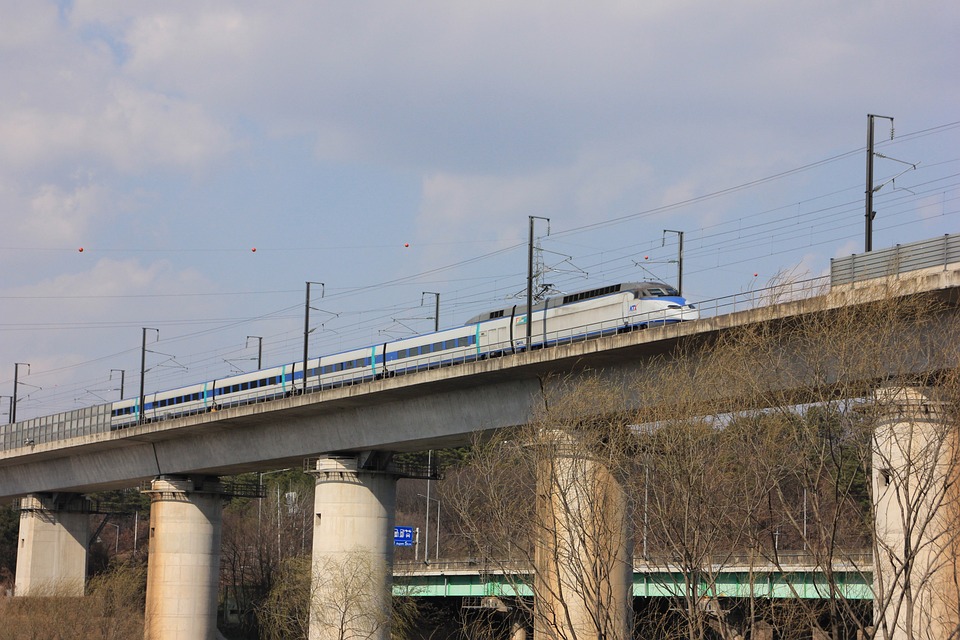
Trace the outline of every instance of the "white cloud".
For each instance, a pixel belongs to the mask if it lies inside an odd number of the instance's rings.
[[[177,270],[169,261],[162,260],[146,264],[134,259],[97,258],[93,265],[84,270],[65,273],[27,285],[9,289],[2,295],[33,301],[41,305],[50,305],[60,310],[50,316],[52,320],[63,319],[79,320],[112,318],[116,321],[142,317],[147,312],[164,317],[181,310],[164,309],[164,302],[148,298],[138,299],[129,297],[141,295],[153,296],[185,291],[198,292],[216,290],[210,281],[192,269]],[[204,308],[211,308],[200,298],[198,302]],[[90,300],[97,300],[96,304],[90,304]],[[15,310],[8,317],[17,315]]]
[[[28,238],[34,239],[38,244],[54,247],[74,244],[83,239],[88,231],[91,220],[95,218],[109,218],[108,195],[102,187],[95,185],[87,185],[79,186],[68,192],[55,185],[43,185],[29,200],[29,213],[18,220],[19,230]]]
[[[501,247],[523,240],[527,216],[534,215],[552,218],[554,227],[567,228],[604,219],[623,202],[626,194],[631,194],[649,178],[650,168],[633,160],[605,162],[601,157],[590,155],[571,165],[550,167],[534,173],[513,176],[487,175],[435,174],[424,178],[420,211],[417,218],[418,233],[430,241],[440,241],[454,238],[495,240]]]
[[[0,290],[4,311],[0,320],[0,351],[17,361],[31,363],[33,381],[49,391],[57,384],[68,386],[86,376],[105,375],[111,366],[133,367],[142,326],[148,321],[160,326],[168,320],[189,317],[207,317],[224,312],[203,296],[178,297],[174,306],[163,295],[190,291],[199,292],[215,290],[211,282],[192,269],[176,269],[168,260],[145,264],[137,260],[120,260],[101,258],[87,268],[40,280],[32,284]],[[71,365],[126,351],[130,354],[125,357],[114,357],[103,364],[91,366],[83,371],[70,371]],[[164,328],[162,338],[172,338],[171,332]]]
[[[0,101],[0,137],[5,141],[0,150],[0,168],[23,175],[49,171],[56,166],[96,166],[120,172],[138,172],[159,167],[191,172],[202,170],[231,150],[234,144],[227,128],[210,114],[202,104],[182,96],[161,93],[124,75],[115,53],[101,40],[85,35],[84,25],[76,29],[61,20],[51,6],[40,3],[27,3],[14,14],[14,22],[25,30],[19,37],[6,37],[0,44],[0,55],[5,89]]]
[[[832,258],[843,258],[863,251],[863,244],[859,241],[849,241],[840,245],[834,252]]]

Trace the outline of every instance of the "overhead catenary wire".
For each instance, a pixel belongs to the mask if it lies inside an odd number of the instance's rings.
[[[689,275],[743,264],[769,252],[771,242],[796,247],[818,247],[857,237],[859,222],[845,219],[861,203],[855,192],[863,186],[853,185],[796,202],[746,212],[737,218],[687,230],[685,251]],[[490,276],[436,278],[442,273],[454,273],[461,267],[496,260],[526,246],[519,243],[417,273],[399,276],[376,283],[330,289],[326,299],[345,302],[375,290],[441,281],[451,285],[444,293],[445,317],[462,310],[465,318],[480,305],[487,306],[517,290],[523,281],[521,274],[501,273]],[[150,325],[188,329],[161,341],[164,345],[173,345],[259,323],[275,323],[276,330],[264,331],[266,344],[273,347],[271,357],[279,357],[303,343],[288,326],[301,317],[302,304],[290,304],[264,313],[234,317],[160,318],[131,321],[50,322],[30,327],[35,330],[112,330]],[[552,232],[544,247],[560,246],[564,243],[590,245],[589,232],[689,206],[847,159],[862,152],[859,148],[790,170],[656,208]],[[957,173],[927,181],[914,180],[878,196],[885,209],[876,229],[895,229],[907,224],[906,218],[925,201],[940,193],[941,217],[958,215],[951,205],[957,199]],[[419,307],[412,302],[343,311],[343,318],[311,336],[312,347],[323,352],[332,345],[358,346],[377,333],[390,319]],[[593,279],[637,276],[632,264],[640,251],[662,260],[670,247],[660,248],[659,237],[575,255],[575,264]],[[300,294],[300,289],[283,289],[249,292],[203,292],[121,295],[116,298],[169,300],[179,297]],[[240,353],[236,348],[221,348],[189,354],[183,358],[192,374],[222,366],[223,354]],[[105,356],[33,372],[32,380],[130,355],[136,347]],[[900,136],[890,144],[937,134],[960,126],[960,121]],[[557,273],[554,283],[561,289],[582,286],[583,276]],[[85,296],[5,296],[1,299],[32,300],[74,300]],[[154,377],[158,384],[179,384],[183,373],[165,372]],[[957,160],[937,160],[921,164],[915,175]],[[22,323],[0,324],[0,332],[27,330]],[[850,199],[828,202],[850,190]],[[704,261],[716,257],[715,266],[705,266]],[[831,237],[819,237],[828,230]],[[822,206],[806,206],[823,201]]]

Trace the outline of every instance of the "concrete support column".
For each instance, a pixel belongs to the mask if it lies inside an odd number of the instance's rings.
[[[316,477],[313,546],[312,598],[309,640],[320,640],[357,637],[375,640],[389,640],[390,636],[393,542],[397,477],[389,473],[362,469],[357,457],[327,456],[310,462],[308,472]]]
[[[14,594],[18,596],[39,596],[56,595],[78,597],[84,595],[89,529],[87,500],[76,494],[37,495],[33,494],[21,500],[21,509]]]
[[[222,490],[217,478],[190,478],[163,476],[152,482],[149,490],[145,491],[151,498],[151,511],[145,619],[145,640],[217,640],[216,622],[222,509]]]
[[[536,571],[534,586],[534,637],[538,640],[569,638],[603,637],[612,640],[626,640],[632,636],[632,542],[627,493],[610,469],[579,443],[575,435],[565,432],[555,431],[544,435],[545,441],[539,448],[536,525],[538,533],[535,559]]]
[[[511,623],[510,640],[527,640],[527,631],[525,626],[522,621],[515,621]]]
[[[882,416],[876,428],[872,466],[875,507],[874,591],[875,625],[879,626],[878,635],[897,640],[904,638],[946,638],[955,632],[960,598],[956,579],[960,572],[960,458],[958,454],[957,428],[950,408],[920,389],[898,387],[878,390],[874,400]]]

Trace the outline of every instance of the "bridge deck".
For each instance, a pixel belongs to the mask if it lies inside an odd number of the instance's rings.
[[[740,559],[721,565],[705,567],[698,581],[696,593],[702,597],[826,599],[830,597],[832,584],[836,596],[851,600],[872,600],[873,561],[869,551],[850,554],[844,561],[832,563],[831,577],[807,555],[793,553],[778,565],[761,559],[752,564]],[[480,563],[474,560],[459,560],[424,563],[397,563],[394,567],[394,594],[422,597],[442,597],[531,596],[529,565],[521,562]],[[675,597],[684,595],[687,574],[678,567],[636,559],[634,566],[633,591],[634,597]]]
[[[0,498],[23,496],[32,492],[85,492],[128,487],[164,474],[223,475],[301,465],[302,459],[324,453],[375,450],[403,452],[466,445],[477,432],[527,423],[550,389],[571,375],[594,371],[620,382],[676,352],[677,344],[704,345],[721,332],[753,324],[784,321],[892,295],[889,287],[859,282],[834,288],[820,296],[828,281],[818,278],[796,288],[787,286],[716,301],[715,315],[696,321],[659,327],[370,382],[132,427],[51,441],[23,440],[0,454]],[[960,265],[951,264],[898,276],[896,296],[935,291],[953,302],[960,294]],[[14,425],[1,427],[7,441],[17,442]],[[930,362],[931,368],[953,367],[959,363]]]

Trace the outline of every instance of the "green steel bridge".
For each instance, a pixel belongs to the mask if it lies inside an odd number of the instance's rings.
[[[697,598],[779,598],[869,600],[873,598],[873,555],[868,551],[841,554],[826,567],[810,554],[798,552],[780,553],[777,558],[737,555],[724,556],[694,572],[683,568],[668,558],[635,559],[633,579],[634,597],[679,597],[695,584]],[[456,597],[471,598],[532,596],[530,564],[520,561],[502,561],[467,559],[409,563],[395,563],[394,568],[394,594],[421,597]]]

